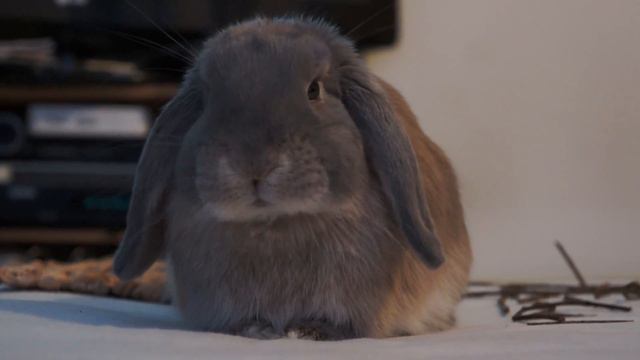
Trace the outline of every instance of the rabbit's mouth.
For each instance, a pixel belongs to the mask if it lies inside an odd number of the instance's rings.
[[[214,188],[211,183],[202,182],[196,186],[198,194],[207,211],[217,219],[223,221],[240,221],[261,220],[297,214],[312,214],[329,211],[332,207],[332,200],[330,194],[327,176],[310,175],[291,179],[286,173],[281,176],[275,175],[260,181],[239,181],[223,184],[218,183]]]
[[[302,213],[309,214],[324,212],[331,208],[331,200],[328,179],[326,175],[310,174],[292,174],[286,171],[277,170],[263,179],[259,180],[244,181],[240,180],[227,183],[218,183],[215,188],[202,186],[198,187],[199,197],[216,218],[223,221],[239,221],[262,220]]]
[[[331,211],[331,207],[325,197],[317,199],[311,198],[285,201],[276,203],[272,203],[258,198],[249,201],[227,202],[223,203],[215,202],[209,202],[204,205],[204,210],[219,221],[261,221],[299,214],[316,214]]]

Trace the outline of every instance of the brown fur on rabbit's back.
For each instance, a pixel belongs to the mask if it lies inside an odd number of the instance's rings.
[[[385,81],[378,78],[392,104],[397,117],[409,137],[416,154],[422,181],[436,233],[441,242],[445,257],[444,265],[435,270],[427,269],[414,253],[407,250],[402,268],[397,272],[394,290],[389,296],[380,319],[380,324],[386,324],[379,335],[384,336],[442,330],[454,325],[454,310],[466,288],[472,260],[472,255],[455,173],[448,159],[440,147],[430,140],[421,129],[414,114],[400,93]]]

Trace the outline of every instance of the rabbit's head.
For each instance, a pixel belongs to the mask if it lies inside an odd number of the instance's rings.
[[[182,141],[189,144],[179,156],[180,171],[175,180],[188,184],[192,178],[199,198],[216,219],[223,221],[244,221],[295,214],[339,211],[368,179],[366,161],[360,132],[343,103],[340,70],[342,58],[335,55],[322,34],[300,24],[287,22],[277,23],[262,20],[230,28],[207,42],[196,67],[196,73],[202,88],[202,111]]]

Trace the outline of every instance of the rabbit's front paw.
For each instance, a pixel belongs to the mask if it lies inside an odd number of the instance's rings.
[[[343,340],[356,337],[355,336],[351,327],[347,325],[339,325],[337,326],[326,321],[316,320],[310,320],[290,327],[287,331],[287,337],[299,339],[320,341]]]
[[[326,337],[327,334],[322,332],[320,329],[313,327],[298,327],[287,330],[287,337],[295,339],[312,340],[318,341],[321,340],[332,340]]]
[[[257,339],[262,339],[266,340],[275,339],[283,337],[283,334],[277,331],[273,328],[271,324],[260,322],[255,323],[247,324],[235,332],[236,335]]]

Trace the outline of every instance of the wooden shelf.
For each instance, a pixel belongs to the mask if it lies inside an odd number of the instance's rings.
[[[115,102],[160,104],[165,102],[176,94],[179,84],[175,83],[156,83],[152,84],[126,85],[116,85],[112,84],[106,85],[93,84],[89,85],[0,85],[0,105],[17,105],[35,102]]]
[[[110,231],[102,229],[66,229],[44,228],[22,228],[0,227],[0,245],[16,244],[47,245],[116,245],[122,237],[124,231]]]

